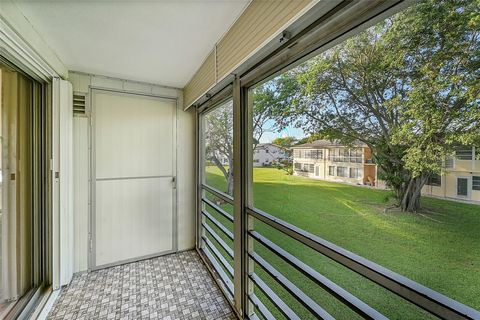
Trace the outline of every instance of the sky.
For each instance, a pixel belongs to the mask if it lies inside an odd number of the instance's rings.
[[[288,137],[286,136],[294,137],[298,139],[300,139],[306,136],[305,132],[302,129],[293,127],[294,126],[290,126],[279,132],[270,132],[268,131],[264,133],[260,139],[260,143],[268,143],[272,142],[275,138],[280,137]],[[267,123],[266,127],[269,127]]]

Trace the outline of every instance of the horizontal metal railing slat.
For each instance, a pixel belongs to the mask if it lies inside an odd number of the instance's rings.
[[[219,198],[223,200],[232,205],[233,205],[233,197],[229,195],[214,188],[204,184],[201,185],[202,189],[203,189],[209,192]]]
[[[232,259],[234,258],[234,254],[232,249],[225,243],[211,227],[206,224],[207,223],[202,222],[202,226],[220,245],[227,253]]]
[[[202,198],[202,202],[203,202],[214,209],[216,211],[233,223],[234,219],[233,216],[232,216],[212,201],[208,199],[204,198]]]
[[[202,210],[202,214],[206,217],[218,228],[230,239],[233,241],[234,237],[233,233],[229,230],[221,223],[217,220],[210,214],[207,212]]]
[[[259,298],[254,294],[250,294],[248,297],[249,299],[256,308],[258,309],[262,316],[268,320],[275,320],[275,318],[265,305],[261,302]],[[254,316],[257,320],[258,318],[254,313],[254,315],[250,317],[250,319],[254,319]]]
[[[216,260],[213,255],[208,248],[201,248],[202,251],[208,259],[213,268],[217,274],[218,274],[221,281],[225,286],[226,290],[227,289],[231,296],[228,298],[232,299],[233,297],[234,292],[233,288],[233,284]]]
[[[225,258],[214,245],[207,237],[202,237],[202,238],[205,242],[208,248],[212,251],[215,256],[221,263],[233,278],[234,275],[234,270],[233,268],[228,262]]]
[[[380,285],[431,313],[443,319],[470,319],[475,320],[480,319],[480,312],[448,297],[396,273],[390,270],[323,239],[282,220],[257,209],[247,208],[246,210],[248,214],[307,246],[341,264],[355,272]]]
[[[386,320],[388,318],[353,295],[322,275],[318,272],[289,253],[281,248],[265,237],[255,231],[250,231],[249,234],[267,248],[313,281],[336,297],[346,305],[366,319],[379,319]]]
[[[333,320],[334,318],[301,290],[289,280],[285,276],[279,272],[271,265],[259,255],[255,252],[249,252],[249,256],[269,274],[273,278],[281,285],[301,303],[307,309],[313,314],[320,319],[326,319]]]
[[[259,276],[253,273],[248,276],[267,297],[278,309],[283,315],[289,319],[300,320],[300,317],[272,290]]]

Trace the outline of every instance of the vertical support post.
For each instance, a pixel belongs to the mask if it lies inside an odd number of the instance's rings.
[[[245,109],[245,126],[246,128],[244,136],[245,151],[244,155],[245,159],[245,167],[246,171],[245,176],[246,178],[244,183],[245,187],[245,207],[254,207],[253,198],[253,187],[252,189],[253,180],[253,125],[252,121],[253,117],[253,95],[249,91],[245,91],[244,101],[246,101]],[[244,260],[245,270],[244,276],[245,286],[246,293],[244,293],[245,301],[244,309],[246,315],[250,318],[254,313],[254,307],[248,298],[248,296],[254,293],[254,286],[248,275],[254,272],[254,261],[250,259],[248,253],[253,252],[254,250],[254,241],[249,237],[247,231],[254,230],[254,218],[245,213],[245,219],[246,219],[244,231],[246,244]]]
[[[234,289],[234,305],[238,314],[243,318],[245,314],[244,310],[245,304],[245,238],[245,171],[245,139],[246,133],[244,99],[239,79],[236,78],[233,83],[233,156],[234,194]]]
[[[202,185],[205,181],[204,172],[204,160],[205,158],[203,134],[203,115],[196,110],[196,165],[197,163],[196,172],[197,189],[196,216],[196,246],[199,250],[204,247],[202,236],[204,236],[205,230],[201,226],[204,218],[201,212],[204,207],[202,200],[204,196],[204,190],[202,189]]]

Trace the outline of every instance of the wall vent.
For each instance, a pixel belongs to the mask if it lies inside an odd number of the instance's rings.
[[[76,115],[85,115],[86,113],[86,95],[84,94],[73,93],[73,114]]]

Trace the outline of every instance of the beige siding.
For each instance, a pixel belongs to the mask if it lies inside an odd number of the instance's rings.
[[[297,0],[289,1],[284,0],[282,1],[252,1],[241,16],[240,16],[232,27],[218,43],[217,48],[218,78],[222,78],[229,73],[270,38],[283,29],[282,27],[286,24],[297,14],[308,5],[311,1],[301,1]]]
[[[194,102],[197,98],[203,94],[209,89],[216,83],[215,68],[215,51],[212,51],[187,85],[185,86],[184,91],[184,96],[185,104],[189,105]]]
[[[201,66],[184,89],[185,106],[188,107],[213,86],[232,72],[242,63],[275,36],[279,34],[288,25],[304,10],[315,1],[309,0],[253,0],[232,26],[219,41]]]

